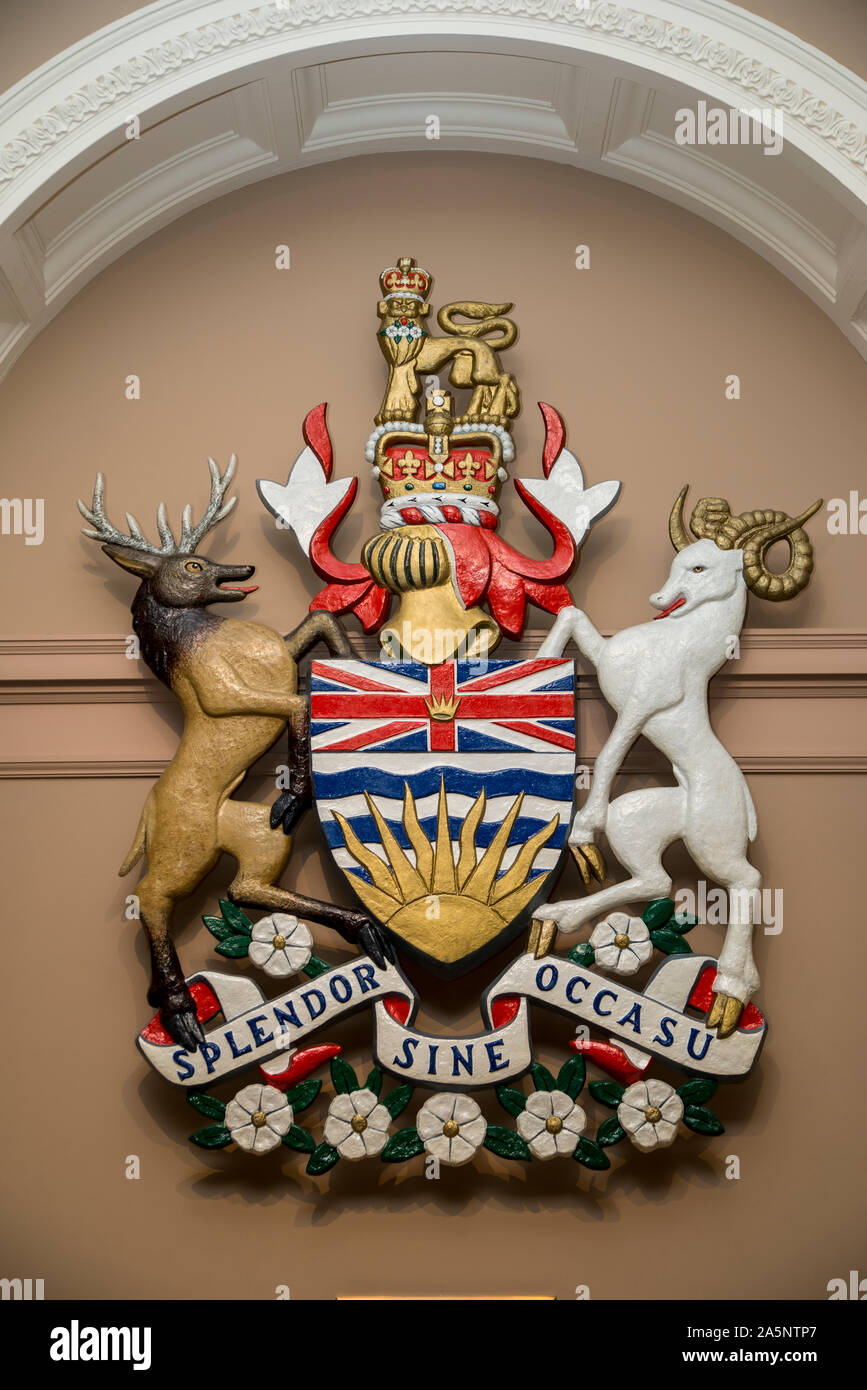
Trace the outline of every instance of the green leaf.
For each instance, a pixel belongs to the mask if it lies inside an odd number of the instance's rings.
[[[573,1154],[574,1159],[590,1169],[597,1170],[602,1170],[610,1168],[610,1160],[598,1143],[582,1137],[578,1140],[578,1144]]]
[[[675,905],[674,901],[667,897],[652,900],[642,914],[642,919],[651,931],[667,924],[674,913]]]
[[[685,1104],[700,1105],[712,1098],[718,1088],[717,1082],[707,1078],[692,1078],[677,1089],[677,1093]]]
[[[523,1093],[519,1090],[501,1085],[496,1088],[497,1099],[505,1110],[515,1117],[524,1111],[526,1103],[526,1099]]]
[[[310,1106],[318,1096],[322,1083],[318,1080],[306,1080],[291,1088],[286,1094],[286,1099],[295,1112],[301,1112]]]
[[[586,1076],[586,1064],[584,1056],[580,1053],[575,1055],[565,1061],[558,1074],[555,1088],[564,1092],[574,1101],[584,1087]]]
[[[514,1131],[501,1126],[493,1125],[488,1125],[483,1145],[492,1152],[503,1158],[517,1160],[531,1160],[531,1153],[528,1146],[521,1136]]]
[[[305,967],[303,967],[303,972],[308,978],[313,979],[329,971],[331,967],[328,963],[314,955],[311,955],[310,959]]]
[[[338,1152],[328,1144],[323,1142],[314,1149],[306,1166],[306,1172],[311,1175],[316,1176],[326,1172],[338,1162],[339,1158]]]
[[[336,1056],[331,1060],[330,1069],[332,1082],[336,1091],[340,1093],[346,1093],[360,1089],[355,1070],[340,1056]]]
[[[552,1091],[557,1088],[555,1080],[551,1072],[541,1064],[533,1063],[531,1067],[531,1072],[532,1078],[537,1090]]]
[[[219,904],[224,919],[235,932],[250,937],[252,932],[252,922],[242,910],[235,904],[228,900],[220,899]]]
[[[364,1084],[364,1088],[372,1091],[379,1098],[383,1080],[383,1074],[379,1068],[374,1067],[368,1075]]]
[[[600,1125],[597,1132],[596,1143],[601,1147],[606,1147],[616,1144],[626,1137],[626,1132],[620,1124],[615,1114],[604,1120]]]
[[[705,1107],[697,1105],[686,1105],[684,1112],[683,1121],[686,1126],[699,1134],[713,1136],[719,1135],[725,1132],[722,1123],[714,1113]]]
[[[243,935],[234,935],[227,937],[219,942],[215,949],[218,954],[231,958],[247,957],[250,943],[250,937]]]
[[[589,1090],[594,1098],[612,1109],[616,1109],[623,1097],[625,1088],[619,1084],[611,1081],[592,1081],[589,1085]]]
[[[678,913],[666,924],[667,929],[674,930],[682,934],[685,934],[692,930],[698,923],[698,917],[683,913]]]
[[[214,1120],[223,1120],[226,1109],[225,1103],[213,1096],[199,1092],[187,1093],[186,1099],[191,1106],[202,1114]]]
[[[223,1148],[231,1142],[231,1134],[228,1128],[223,1124],[215,1124],[201,1129],[188,1136],[191,1141],[201,1147],[209,1149]]]
[[[691,954],[691,949],[684,936],[673,930],[666,928],[652,931],[650,935],[652,944],[658,949],[668,955]]]
[[[568,954],[568,959],[572,962],[581,966],[588,967],[592,966],[595,962],[595,950],[588,940],[572,948]]]
[[[282,1138],[282,1143],[291,1149],[302,1152],[311,1153],[315,1152],[315,1142],[312,1135],[307,1129],[293,1124]]]
[[[203,915],[203,921],[210,933],[218,939],[223,939],[234,934],[233,929],[226,923],[222,917],[216,917],[207,915]]]
[[[386,1162],[401,1162],[412,1158],[423,1152],[424,1146],[415,1127],[409,1127],[399,1131],[390,1138],[381,1154],[381,1161]]]
[[[392,1089],[383,1102],[392,1119],[396,1119],[401,1114],[408,1104],[412,1096],[414,1089],[413,1085],[405,1084]]]

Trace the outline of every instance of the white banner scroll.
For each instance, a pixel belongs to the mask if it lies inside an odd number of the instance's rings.
[[[456,1088],[461,1090],[497,1085],[528,1070],[533,1058],[526,999],[522,999],[514,1019],[501,1028],[464,1038],[421,1034],[397,1022],[378,1001],[375,1008],[375,1034],[374,1055],[379,1065],[395,1075],[436,1088]]]
[[[375,1007],[375,1056],[379,1065],[392,1074],[435,1088],[471,1089],[500,1084],[525,1073],[532,1061],[528,1000],[597,1026],[610,1036],[690,1072],[733,1080],[746,1076],[760,1053],[767,1026],[739,1030],[722,1040],[697,1017],[684,1012],[702,971],[718,964],[713,957],[690,955],[666,957],[641,993],[557,955],[537,959],[527,953],[514,962],[488,990],[481,1003],[486,1031],[464,1037],[436,1036],[418,1032],[410,1025],[418,1002],[412,988],[393,964],[382,970],[367,957],[345,963],[269,1001],[251,979],[203,972],[190,979],[205,982],[220,1004],[224,1022],[208,1031],[197,1053],[152,1036],[152,1024],[136,1040],[147,1061],[168,1081],[186,1088],[206,1086],[247,1067],[279,1056],[329,1023],[365,1005]],[[500,1028],[492,1026],[492,1003],[501,996],[514,996],[514,1010]],[[404,1023],[383,1002],[389,994],[407,1001]]]
[[[206,1031],[206,1040],[194,1054],[173,1042],[155,1042],[148,1039],[147,1029],[138,1035],[137,1045],[148,1062],[169,1082],[188,1088],[207,1086],[235,1072],[292,1049],[298,1041],[336,1019],[393,992],[415,1002],[414,990],[392,964],[381,970],[369,957],[361,957],[320,975],[271,1000],[266,1000],[256,983],[246,977],[200,972],[187,982],[205,981],[220,1003],[224,1024]]]
[[[610,1035],[672,1064],[697,1074],[732,1079],[745,1077],[757,1058],[766,1034],[766,1025],[751,1030],[739,1029],[723,1040],[704,1026],[703,1020],[683,1013],[703,969],[718,966],[715,958],[691,954],[665,957],[641,993],[561,957],[550,956],[538,960],[526,953],[511,965],[483,996],[483,1013],[490,1020],[490,1003],[500,995],[515,994],[597,1026]]]
[[[560,957],[536,958],[528,953],[514,962],[486,993],[482,1005],[489,1031],[464,1037],[438,1037],[420,1033],[398,1022],[377,1002],[375,1056],[379,1065],[393,1074],[436,1088],[470,1089],[501,1084],[526,1072],[532,1059],[527,1000],[532,1001],[603,1028],[608,1035],[694,1073],[732,1079],[748,1074],[764,1041],[765,1027],[736,1033],[723,1041],[705,1027],[701,1019],[682,1013],[703,969],[718,964],[712,957],[672,956],[663,961],[641,993]],[[520,1005],[512,1021],[498,1029],[490,1027],[492,1001],[507,994],[520,997]]]

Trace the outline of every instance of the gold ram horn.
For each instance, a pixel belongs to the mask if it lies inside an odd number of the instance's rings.
[[[795,519],[780,511],[759,510],[732,516],[727,501],[719,498],[702,498],[693,511],[690,526],[696,538],[711,538],[722,550],[741,549],[744,555],[743,570],[746,586],[757,596],[772,601],[783,601],[796,595],[806,586],[813,568],[813,549],[803,525],[824,503],[820,498]],[[670,513],[669,534],[675,550],[679,552],[692,543],[684,521],[684,506],[689,484],[681,489]],[[765,564],[765,555],[771,546],[780,539],[787,540],[790,552],[789,563],[785,571],[774,573]]]
[[[726,499],[715,497],[703,497],[699,501],[693,511],[689,522],[690,528],[695,536],[702,539],[707,538],[716,541],[722,549],[727,547],[718,539],[721,533],[731,520],[732,516],[730,505]]]
[[[813,551],[811,543],[802,526],[823,504],[823,499],[819,499],[794,519],[781,512],[745,513],[731,521],[744,524],[737,538],[732,537],[727,548],[742,549],[744,557],[743,568],[745,581],[750,591],[759,597],[775,602],[784,601],[797,595],[808,583],[813,567]],[[779,573],[770,570],[765,563],[765,555],[773,543],[784,538],[789,544],[789,562],[785,570]]]
[[[669,521],[669,533],[672,544],[676,551],[682,550],[693,543],[687,531],[683,518],[684,503],[689,489],[689,484],[685,484],[681,490],[671,510]]]

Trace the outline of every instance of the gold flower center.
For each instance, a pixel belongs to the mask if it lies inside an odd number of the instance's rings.
[[[557,1134],[562,1130],[563,1124],[562,1120],[559,1116],[551,1115],[546,1121],[545,1127],[548,1133],[553,1134]]]
[[[662,1118],[662,1113],[660,1109],[654,1106],[648,1106],[645,1110],[645,1117],[648,1122],[652,1124],[657,1124]]]
[[[273,939],[272,943],[275,950],[281,950],[285,948],[286,944],[285,938],[281,935],[276,935]]]
[[[453,1138],[459,1134],[459,1125],[453,1120],[448,1120],[443,1126],[443,1135],[449,1139]]]
[[[261,1111],[257,1111],[252,1115],[251,1120],[254,1127],[258,1129],[266,1125],[267,1121],[267,1117],[265,1113]]]
[[[614,938],[614,944],[621,950],[626,949],[630,944],[630,938],[625,933],[617,933]]]
[[[362,1133],[367,1127],[368,1123],[366,1118],[360,1114],[356,1113],[350,1121],[351,1127],[356,1133]]]

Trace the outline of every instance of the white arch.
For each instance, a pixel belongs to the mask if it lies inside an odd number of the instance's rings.
[[[305,165],[353,154],[425,147],[425,115],[433,109],[440,119],[440,148],[518,153],[566,162],[644,187],[713,221],[764,256],[816,301],[867,358],[867,84],[832,59],[777,27],[722,0],[638,0],[631,6],[600,0],[276,0],[255,6],[240,0],[158,0],[77,43],[16,85],[0,101],[0,374],[65,303],[103,267],[172,219],[235,187]],[[759,147],[687,148],[674,140],[674,112],[704,99],[711,106],[772,109],[784,115],[783,153],[769,158]],[[126,138],[132,116],[140,121],[141,139]]]

